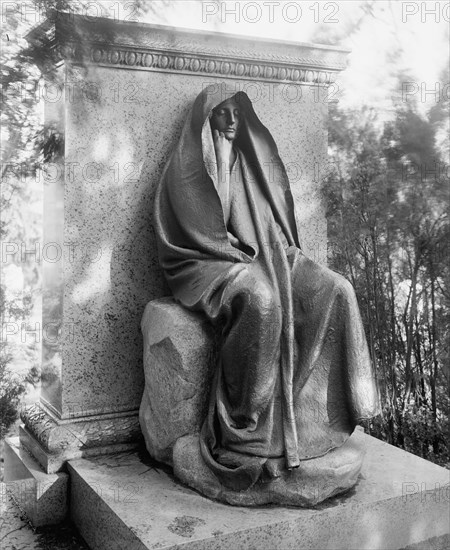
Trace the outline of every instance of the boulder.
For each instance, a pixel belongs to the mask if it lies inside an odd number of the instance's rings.
[[[204,315],[191,312],[175,302],[174,298],[163,298],[148,302],[141,323],[144,340],[144,357],[145,387],[139,415],[141,427],[148,451],[155,459],[172,465],[172,452],[174,444],[181,436],[198,433],[206,415],[212,377],[216,360],[215,331]]]

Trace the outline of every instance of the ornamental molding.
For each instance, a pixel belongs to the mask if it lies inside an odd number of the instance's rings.
[[[37,441],[45,452],[56,455],[61,453],[74,452],[80,449],[86,449],[124,443],[130,443],[138,441],[142,438],[139,422],[138,411],[132,411],[127,415],[100,415],[93,417],[88,417],[71,422],[59,422],[51,416],[42,404],[35,404],[24,409],[21,414],[21,419],[27,432]]]
[[[244,56],[234,60],[229,58],[222,59],[218,57],[204,56],[193,54],[180,55],[166,50],[128,48],[100,45],[92,45],[87,52],[74,44],[66,46],[60,58],[72,61],[73,63],[106,66],[113,66],[117,68],[142,70],[173,73],[177,74],[186,73],[235,79],[279,82],[330,84],[335,80],[338,71],[322,70],[294,64],[266,62],[253,62],[246,60]]]
[[[347,50],[327,46],[266,39],[251,39],[240,36],[173,28],[157,25],[151,25],[77,16],[59,13],[54,23],[47,21],[32,31],[27,37],[30,42],[44,41],[53,48],[55,63],[64,60],[76,64],[112,67],[121,69],[193,74],[204,76],[262,81],[328,85],[335,81],[336,75],[346,67]]]

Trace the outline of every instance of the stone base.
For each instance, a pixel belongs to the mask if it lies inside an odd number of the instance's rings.
[[[19,437],[6,439],[5,444],[5,491],[12,496],[21,509],[23,509],[34,526],[58,524],[64,520],[68,514],[68,473],[47,474],[43,472],[36,460],[20,445]]]
[[[126,413],[109,414],[67,419],[58,419],[40,402],[25,409],[21,414],[22,425],[19,431],[20,443],[38,462],[46,473],[51,474],[65,469],[65,463],[69,460],[87,456],[92,456],[122,452],[138,448],[142,440],[142,434],[139,426],[138,411],[130,411]]]
[[[109,445],[90,447],[83,447],[80,443],[79,445],[61,449],[58,453],[54,454],[45,449],[23,426],[19,426],[19,438],[21,447],[30,453],[37,461],[45,473],[53,473],[63,471],[67,461],[78,458],[108,454],[115,454],[132,450],[136,450],[139,446],[139,441],[131,443],[118,443]]]
[[[267,504],[288,505],[304,507],[311,507],[331,497],[348,491],[357,483],[363,461],[365,450],[363,446],[364,439],[355,431],[343,446],[321,457],[301,462],[299,467],[291,471],[284,471],[280,477],[264,483],[257,483],[246,491],[239,492],[228,489],[221,484],[204,462],[201,455],[198,435],[191,435],[180,438],[175,444],[173,456],[174,472],[178,479],[212,499],[240,506],[255,506]]]
[[[71,490],[71,516],[80,532],[92,550],[154,549],[215,550],[227,548],[255,548],[259,550],[290,549],[376,550],[403,549],[427,541],[416,548],[439,549],[449,531],[449,471],[361,433],[360,434],[367,451],[358,485],[345,495],[331,499],[313,509],[268,506],[256,508],[230,506],[210,500],[178,482],[169,469],[151,460],[146,452],[76,460],[69,463]]]

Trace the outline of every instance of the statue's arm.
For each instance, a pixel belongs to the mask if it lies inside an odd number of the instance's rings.
[[[223,133],[214,129],[213,134],[214,145],[216,156],[218,180],[218,191],[223,207],[226,220],[228,220],[230,208],[230,172],[232,157],[232,143],[226,139]]]

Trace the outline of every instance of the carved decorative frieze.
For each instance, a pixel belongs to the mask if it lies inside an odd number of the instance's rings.
[[[31,41],[43,36],[53,44],[57,58],[84,65],[89,64],[135,70],[196,74],[204,76],[264,81],[327,85],[334,82],[336,74],[346,67],[347,51],[339,48],[266,39],[250,39],[245,37],[215,33],[170,28],[156,25],[144,25],[113,21],[105,19],[80,17],[61,13],[53,27],[43,25],[28,35]]]
[[[115,66],[120,68],[163,71],[174,73],[195,73],[210,76],[218,76],[226,78],[266,81],[275,81],[328,84],[334,81],[336,72],[316,69],[301,68],[297,65],[278,65],[267,63],[244,62],[228,60],[213,59],[206,57],[202,58],[194,55],[182,55],[145,50],[120,49],[113,47],[91,47],[87,57],[73,45],[65,49],[66,59],[81,63],[89,62],[95,64],[105,66]]]

